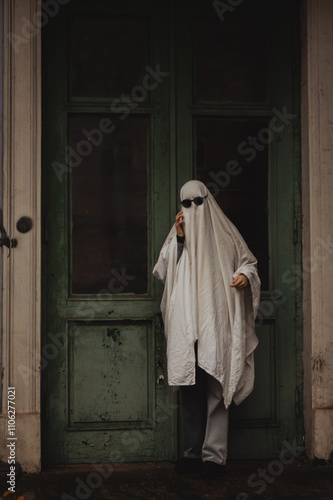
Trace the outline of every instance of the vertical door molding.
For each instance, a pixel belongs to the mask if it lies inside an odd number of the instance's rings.
[[[331,305],[333,273],[333,220],[331,207],[333,184],[332,152],[333,148],[332,127],[332,90],[333,68],[332,64],[333,44],[333,3],[329,0],[303,0],[302,5],[302,155],[303,253],[303,268],[304,290],[303,304],[304,324],[304,406],[306,447],[309,458],[329,459],[333,449],[333,380],[333,349],[332,334],[333,310]]]
[[[3,246],[3,401],[1,414],[2,456],[7,458],[7,390],[9,386],[16,388],[16,459],[26,471],[33,472],[40,470],[41,459],[40,434],[40,350],[41,254],[40,228],[41,190],[41,63],[40,59],[41,22],[46,20],[40,16],[40,3],[36,0],[4,0],[4,151],[3,172],[4,184],[3,207],[3,224],[9,237],[17,239],[17,247],[10,250]],[[25,233],[19,232],[16,227],[17,221],[23,216],[31,217],[33,226],[31,230]]]

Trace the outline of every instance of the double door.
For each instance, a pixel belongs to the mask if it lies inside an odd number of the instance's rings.
[[[151,271],[179,206],[178,192],[182,184],[193,177],[205,182],[222,208],[238,227],[258,260],[262,286],[262,302],[257,322],[256,379],[254,394],[231,412],[230,457],[256,457],[277,455],[283,440],[295,437],[298,427],[295,400],[298,388],[297,345],[298,327],[295,305],[299,292],[285,277],[298,258],[295,183],[298,173],[297,142],[297,117],[294,111],[293,12],[292,2],[250,2],[222,15],[216,3],[200,1],[139,2],[71,1],[48,24],[43,34],[44,144],[43,181],[44,209],[43,286],[43,454],[45,463],[79,463],[101,461],[173,460],[178,454],[178,400],[167,385],[164,332],[159,309],[163,286],[155,281]]]

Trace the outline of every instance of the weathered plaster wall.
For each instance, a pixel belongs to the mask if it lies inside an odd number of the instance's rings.
[[[333,450],[333,252],[333,86],[333,2],[329,0],[303,0],[302,5],[302,118],[303,228],[303,268],[309,275],[304,287],[303,301],[304,319],[304,401],[306,444],[308,456],[327,460]]]

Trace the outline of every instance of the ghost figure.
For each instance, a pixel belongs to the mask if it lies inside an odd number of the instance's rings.
[[[258,343],[254,328],[254,321],[258,310],[260,297],[260,281],[257,270],[257,262],[237,229],[224,214],[203,182],[193,180],[186,183],[181,189],[180,196],[183,209],[176,217],[176,221],[165,241],[152,274],[165,284],[161,307],[167,341],[168,383],[176,388],[182,387],[184,454],[185,459],[177,465],[179,473],[185,468],[201,467],[202,461],[211,467],[202,473],[208,476],[218,474],[225,463],[227,450],[228,410],[232,400],[238,405],[251,393],[254,382],[254,350]],[[202,400],[202,394],[198,393],[200,386],[206,394],[205,405],[196,404],[197,399]],[[196,421],[191,423],[194,412]]]

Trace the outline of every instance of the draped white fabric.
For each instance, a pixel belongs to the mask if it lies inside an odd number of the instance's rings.
[[[237,229],[224,214],[204,184],[198,181],[188,181],[181,190],[181,200],[207,196],[199,207],[192,202],[191,208],[183,208],[185,227],[185,240],[183,252],[177,265],[177,248],[176,229],[175,224],[166,239],[153,271],[154,275],[164,283],[164,292],[161,303],[161,308],[167,341],[168,375],[168,384],[175,386],[195,384],[195,363],[194,342],[198,341],[198,365],[218,380],[222,386],[225,405],[227,409],[233,399],[236,404],[241,403],[253,389],[254,377],[254,357],[253,352],[258,343],[254,328],[254,320],[258,309],[260,297],[260,281],[257,270],[257,262]],[[242,290],[230,287],[233,279],[241,273],[248,277],[250,286]]]

